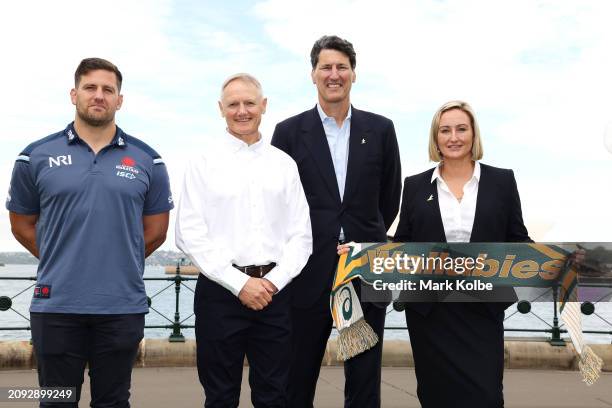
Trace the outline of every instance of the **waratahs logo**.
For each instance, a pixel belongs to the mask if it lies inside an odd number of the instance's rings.
[[[136,166],[136,162],[132,157],[126,156],[121,159],[121,164],[116,166],[117,171],[116,176],[123,177],[129,179],[135,179],[137,174],[139,174],[139,170],[134,166]]]
[[[134,159],[128,156],[126,156],[122,158],[122,165],[128,166],[131,167],[135,166],[136,163]]]

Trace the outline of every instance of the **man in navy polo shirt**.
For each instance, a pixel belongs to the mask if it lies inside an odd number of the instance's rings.
[[[75,88],[71,90],[71,99],[76,108],[75,120],[64,129],[31,144],[17,156],[7,202],[13,234],[19,242],[40,260],[30,312],[33,342],[38,364],[40,386],[76,387],[78,402],[85,365],[90,365],[92,407],[129,407],[131,371],[144,330],[144,316],[148,309],[143,279],[144,259],[164,242],[168,224],[169,212],[173,207],[167,171],[161,157],[143,142],[123,132],[115,123],[115,113],[121,106],[124,97],[120,94],[122,75],[115,65],[98,57],[82,60],[75,73]],[[40,403],[44,407],[55,406],[50,403]]]

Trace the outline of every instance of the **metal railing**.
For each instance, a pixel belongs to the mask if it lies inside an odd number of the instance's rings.
[[[150,310],[156,313],[170,323],[163,325],[145,325],[145,329],[167,329],[172,331],[169,337],[169,342],[184,342],[185,338],[181,330],[196,327],[192,325],[184,323],[193,316],[193,313],[185,318],[181,319],[180,306],[181,289],[186,289],[194,294],[194,290],[183,282],[194,281],[198,278],[181,275],[181,261],[177,261],[175,274],[164,277],[143,277],[144,281],[166,281],[171,283],[162,288],[150,296],[147,296],[147,302]],[[170,289],[174,287],[175,300],[173,317],[169,317],[153,306],[153,299]],[[13,299],[28,291],[34,287],[36,283],[33,283],[12,296],[7,296],[0,292],[0,312],[12,311],[23,318],[26,321],[30,321],[28,317],[13,307]],[[6,276],[8,277],[0,276],[0,280],[9,281],[37,281],[35,276],[26,277]],[[30,326],[0,326],[0,331],[8,331],[31,330]]]
[[[514,328],[504,327],[504,332],[544,333],[551,334],[547,341],[554,346],[565,346],[566,342],[561,338],[561,334],[569,332],[564,328],[565,324],[559,324],[558,299],[558,288],[555,285],[531,300],[519,300],[516,304],[516,310],[507,314],[504,319],[504,323],[518,313],[524,315],[532,315],[547,326],[546,328]],[[607,293],[595,302],[587,301],[581,302],[580,310],[583,315],[588,316],[593,315],[601,320],[610,330],[582,330],[582,333],[602,335],[612,335],[612,323],[596,312],[596,305],[605,298],[609,298],[609,293]],[[551,301],[541,303],[549,303],[553,312],[552,323],[548,322],[532,310],[532,304],[548,294],[552,295]],[[401,304],[397,305],[394,303],[394,310],[399,311],[403,311],[405,307]],[[399,329],[407,329],[404,327],[385,327],[386,330]],[[607,285],[590,285],[586,284],[583,286],[610,287]]]
[[[177,261],[175,274],[164,277],[144,277],[144,281],[166,281],[170,283],[147,298],[149,309],[169,322],[168,324],[154,325],[144,325],[148,329],[164,329],[171,330],[168,340],[172,342],[185,342],[185,337],[182,332],[183,329],[192,329],[196,325],[184,323],[194,315],[193,312],[186,317],[182,319],[179,306],[181,295],[183,289],[195,294],[195,291],[184,282],[197,280],[197,277],[193,277],[181,275],[181,261]],[[516,306],[516,310],[505,317],[505,322],[518,313],[526,315],[531,314],[546,325],[546,328],[505,328],[505,332],[525,332],[549,334],[550,336],[547,340],[553,345],[564,346],[565,342],[560,335],[567,332],[563,324],[559,324],[559,319],[556,302],[550,302],[553,309],[553,316],[552,323],[548,322],[533,311],[530,303],[538,298],[530,300],[520,300]],[[6,312],[11,311],[22,317],[26,321],[30,322],[28,317],[13,308],[13,299],[32,289],[35,285],[36,277],[0,277],[0,280],[14,280],[35,281],[30,285],[12,296],[8,296],[0,292],[0,312]],[[595,315],[611,330],[583,330],[583,333],[602,335],[612,335],[612,323],[595,311],[597,302],[582,302],[580,311],[585,315]],[[153,299],[165,292],[174,287],[174,315],[169,317],[160,311],[154,306]],[[29,326],[10,327],[0,326],[0,331],[9,331],[30,330]],[[406,330],[406,325],[402,326],[385,326],[385,330]],[[553,299],[557,300],[557,291],[553,288]]]

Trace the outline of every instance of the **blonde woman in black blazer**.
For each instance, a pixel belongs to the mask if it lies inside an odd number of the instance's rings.
[[[483,153],[479,130],[473,110],[466,102],[452,101],[443,105],[434,116],[430,132],[429,155],[431,160],[439,163],[438,167],[405,179],[399,225],[394,236],[397,242],[520,242],[531,241],[523,222],[519,195],[512,170],[501,169],[479,163]],[[503,407],[504,332],[503,327],[504,310],[510,303],[407,303],[406,308],[406,319],[414,356],[418,396],[423,408],[462,407],[478,408]]]

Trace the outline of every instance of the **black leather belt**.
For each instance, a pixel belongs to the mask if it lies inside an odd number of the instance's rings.
[[[277,265],[274,262],[266,265],[257,265],[239,266],[232,263],[232,266],[251,277],[262,278],[273,269]]]

